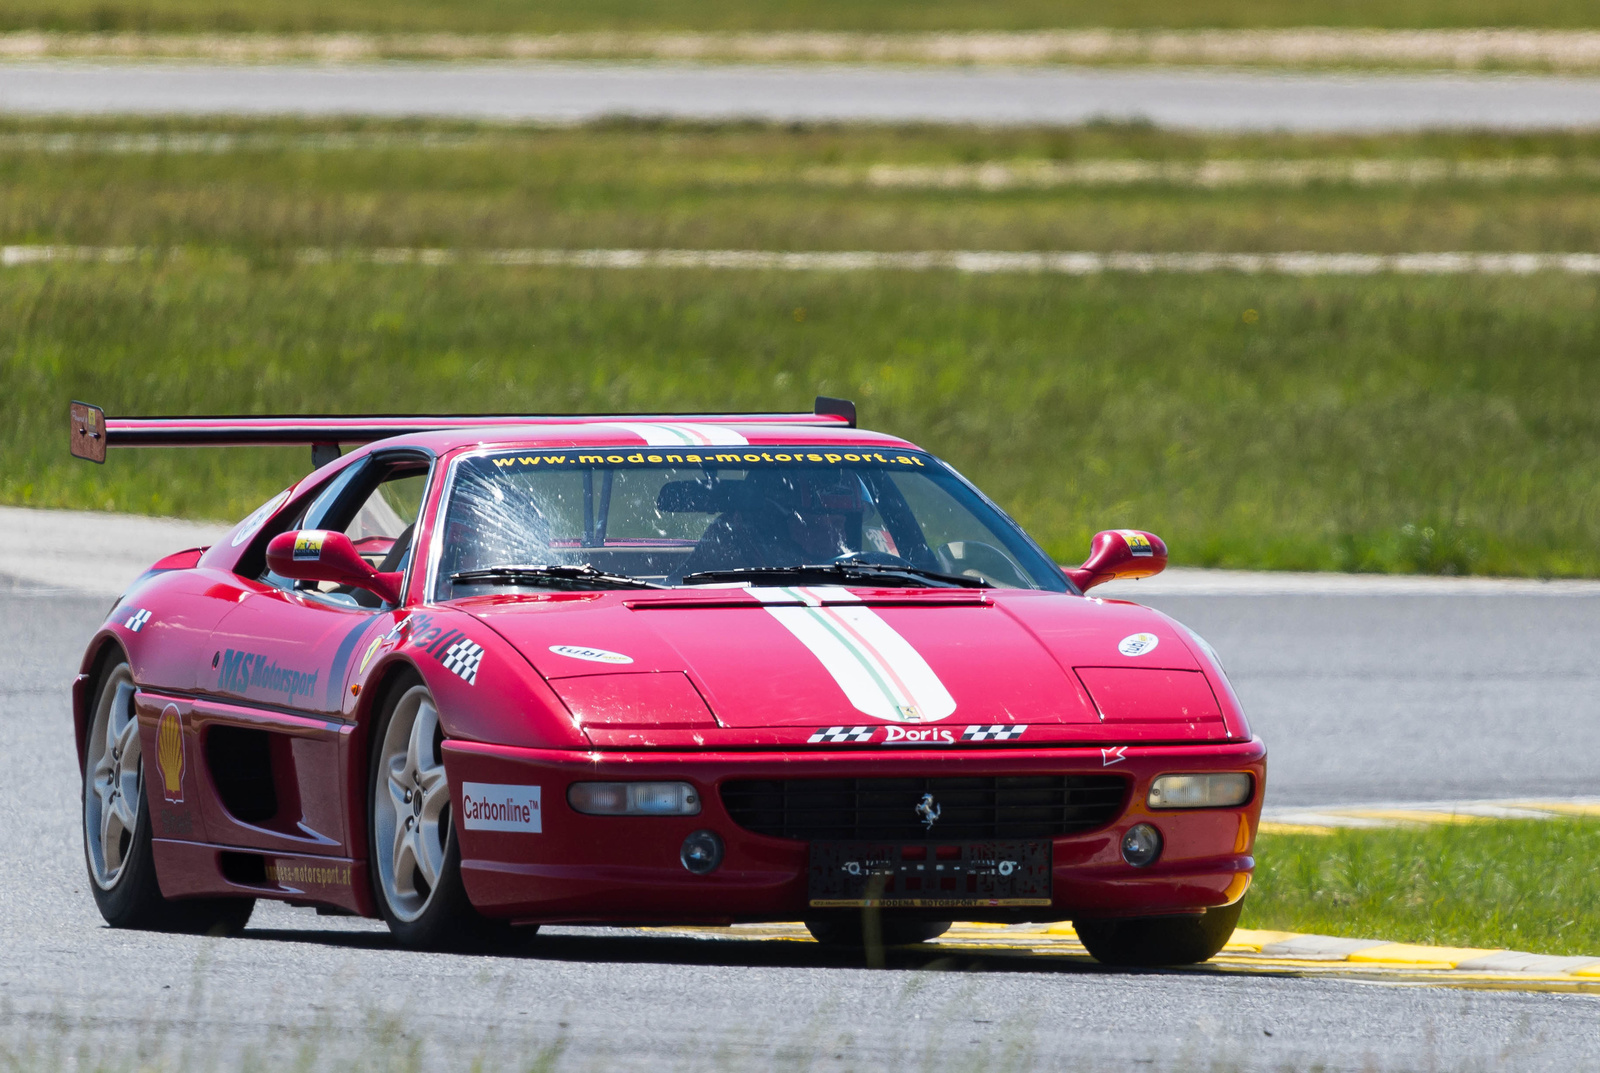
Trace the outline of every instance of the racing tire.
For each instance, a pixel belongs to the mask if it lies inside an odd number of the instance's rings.
[[[1229,905],[1211,908],[1201,915],[1102,920],[1074,921],[1074,927],[1080,940],[1095,959],[1105,965],[1129,967],[1187,965],[1205,962],[1219,953],[1233,933],[1241,914],[1244,898]]]
[[[110,927],[192,934],[231,935],[243,930],[254,910],[254,898],[217,898],[167,899],[161,895],[153,853],[150,809],[144,786],[144,769],[131,672],[125,659],[107,667],[87,728],[82,794],[86,861],[91,890],[103,918]]]
[[[806,920],[804,925],[817,942],[834,947],[858,949],[871,945],[864,913]],[[952,926],[950,921],[933,921],[889,916],[878,918],[878,943],[885,947],[916,944],[938,938]]]
[[[443,732],[431,694],[420,680],[410,676],[396,683],[373,729],[369,772],[368,827],[371,837],[370,875],[378,909],[398,944],[409,948],[429,950],[486,950],[509,947],[514,940],[510,923],[486,919],[472,907],[460,875],[460,850],[452,819],[450,793],[442,758]],[[517,930],[517,937],[530,932],[525,928]]]

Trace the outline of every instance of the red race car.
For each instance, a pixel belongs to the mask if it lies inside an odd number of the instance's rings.
[[[99,910],[113,926],[224,932],[242,927],[258,897],[385,919],[399,943],[430,948],[509,937],[512,924],[803,921],[825,943],[910,942],[938,936],[951,920],[1072,922],[1091,954],[1110,964],[1189,963],[1212,957],[1231,934],[1251,878],[1266,759],[1212,650],[1182,624],[1137,604],[1084,596],[1096,583],[1160,572],[1167,548],[1149,532],[1100,532],[1084,565],[1063,570],[970,482],[908,441],[856,428],[852,404],[821,398],[814,414],[110,419],[83,403],[72,407],[73,454],[103,462],[108,445],[311,444],[317,469],[261,506],[215,546],[173,553],[135,581],[89,644],[73,692],[88,867]]]

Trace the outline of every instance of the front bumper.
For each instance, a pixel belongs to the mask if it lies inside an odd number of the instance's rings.
[[[1254,868],[1252,851],[1264,785],[1266,748],[1254,738],[1247,742],[1152,746],[1028,749],[993,748],[927,752],[579,752],[517,748],[456,741],[445,742],[445,761],[458,818],[464,783],[539,789],[540,830],[482,830],[456,824],[463,880],[472,903],[487,916],[539,923],[728,923],[795,919],[817,915],[808,902],[809,843],[760,835],[739,827],[724,810],[718,787],[725,780],[923,776],[1117,773],[1132,783],[1126,806],[1111,824],[1092,831],[1053,839],[1052,905],[1011,909],[962,908],[953,912],[963,919],[1009,921],[1078,919],[1194,912],[1230,903],[1244,894]],[[569,784],[588,780],[683,780],[697,785],[703,803],[700,815],[683,817],[616,817],[579,814],[566,803]],[[1256,791],[1247,806],[1224,809],[1150,811],[1145,803],[1151,780],[1163,773],[1251,771]],[[702,828],[718,832],[727,848],[722,865],[705,877],[690,874],[678,859],[684,837]],[[1160,860],[1138,869],[1122,861],[1119,842],[1130,825],[1155,824],[1165,840]]]

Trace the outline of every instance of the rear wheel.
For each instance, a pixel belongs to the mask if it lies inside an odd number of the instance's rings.
[[[1103,964],[1119,966],[1153,966],[1195,964],[1209,960],[1221,950],[1233,933],[1242,911],[1243,898],[1231,905],[1213,908],[1198,916],[1176,916],[1093,921],[1074,921],[1074,929],[1090,954]]]
[[[111,927],[205,934],[231,934],[243,929],[254,908],[253,898],[163,899],[153,858],[150,811],[144,790],[142,750],[134,702],[135,686],[126,661],[111,665],[104,677],[88,727],[82,799],[86,856],[91,888],[102,916]]]
[[[865,914],[851,914],[804,921],[806,928],[818,942],[837,947],[860,948],[874,944]],[[894,946],[920,943],[940,937],[951,927],[951,922],[880,916],[877,922],[877,945]]]
[[[426,949],[449,949],[509,938],[510,926],[484,919],[472,908],[461,881],[459,845],[453,830],[450,793],[442,757],[443,734],[436,708],[427,687],[415,681],[399,685],[375,728],[370,777],[369,812],[373,884],[379,908],[392,933],[403,946]]]

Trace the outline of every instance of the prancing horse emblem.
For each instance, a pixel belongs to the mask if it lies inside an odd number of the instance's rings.
[[[925,793],[922,797],[920,802],[914,810],[926,829],[930,830],[942,813],[942,808],[935,803],[935,799],[931,793]]]

